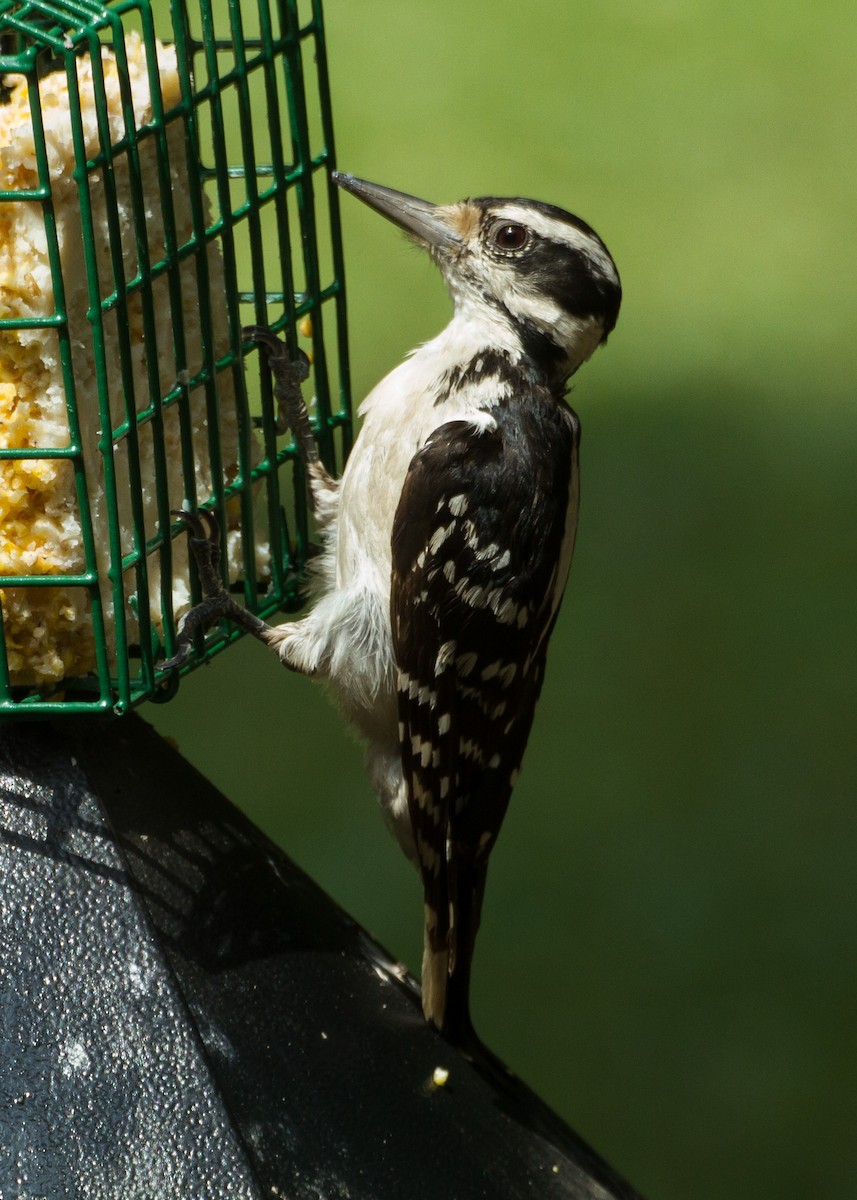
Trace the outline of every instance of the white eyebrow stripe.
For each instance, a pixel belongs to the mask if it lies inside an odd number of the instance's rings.
[[[499,206],[495,213],[499,219],[513,221],[531,228],[538,235],[552,241],[566,244],[586,255],[600,273],[606,278],[618,283],[618,276],[614,263],[599,241],[591,235],[580,229],[563,221],[538,211],[514,204]]]

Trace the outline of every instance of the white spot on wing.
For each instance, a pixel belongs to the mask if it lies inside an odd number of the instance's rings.
[[[458,674],[466,677],[472,672],[477,663],[477,654],[474,652],[469,652],[458,657],[455,664]]]
[[[466,578],[460,582],[456,587],[456,591],[464,603],[471,607],[480,608],[485,606],[487,592],[483,588],[477,585],[468,587]]]
[[[495,611],[497,619],[501,624],[511,624],[515,622],[519,611],[519,607],[514,600],[510,598],[503,601]]]
[[[510,686],[517,672],[517,664],[511,663],[500,671],[500,677],[502,686],[506,687]]]
[[[442,526],[437,528],[430,539],[428,545],[429,553],[436,554],[455,527],[453,522],[446,526]]]
[[[471,739],[465,739],[461,738],[459,744],[459,753],[465,758],[469,758],[478,764],[482,764],[484,760],[484,756],[481,747]]]
[[[435,668],[435,673],[439,674],[447,668],[453,662],[457,644],[453,639],[442,644],[436,657]]]

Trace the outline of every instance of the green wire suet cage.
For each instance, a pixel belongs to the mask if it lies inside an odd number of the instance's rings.
[[[269,373],[257,346],[242,337],[245,325],[267,325],[309,356],[311,408],[322,456],[329,467],[340,465],[350,446],[350,422],[342,260],[336,192],[330,182],[333,145],[320,0],[123,0],[105,5],[88,0],[0,0],[0,716],[125,711],[142,700],[169,698],[177,681],[158,664],[173,653],[180,618],[201,596],[177,508],[211,510],[223,529],[223,579],[261,617],[296,608],[309,543],[302,473],[290,436],[279,433]],[[239,634],[224,624],[198,637],[185,671],[209,659]]]

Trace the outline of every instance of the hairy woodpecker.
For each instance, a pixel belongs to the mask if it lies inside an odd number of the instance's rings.
[[[588,224],[559,208],[527,199],[484,197],[441,206],[337,172],[336,183],[408,232],[438,263],[454,302],[453,319],[440,335],[417,349],[367,396],[359,411],[364,421],[340,481],[331,477],[318,459],[298,383],[306,371],[289,362],[286,346],[261,326],[246,331],[266,347],[279,399],[306,459],[311,506],[324,538],[324,552],[315,562],[315,602],[307,617],[275,627],[267,626],[227,597],[204,549],[212,529],[188,519],[208,599],[186,621],[181,634],[181,658],[198,623],[226,613],[267,643],[290,669],[328,681],[344,714],[366,742],[366,766],[388,824],[422,877],[425,911],[423,1006],[426,1017],[454,1042],[472,1037],[468,998],[471,963],[489,860],[517,777],[542,683],[547,649],[570,567],[577,523],[579,421],[564,400],[567,381],[614,329],[621,298],[619,275],[605,245]]]

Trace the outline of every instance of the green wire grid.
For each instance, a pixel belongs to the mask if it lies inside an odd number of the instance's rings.
[[[48,328],[58,345],[68,422],[67,445],[11,447],[0,438],[0,471],[11,461],[71,464],[81,535],[81,569],[69,574],[0,574],[0,591],[57,587],[83,600],[92,631],[93,658],[82,677],[23,683],[0,619],[0,717],[124,711],[146,699],[168,700],[177,686],[179,673],[166,674],[157,665],[174,652],[176,635],[175,575],[187,534],[170,511],[182,507],[212,511],[239,547],[240,565],[222,563],[224,578],[262,618],[300,607],[300,575],[310,548],[303,475],[291,438],[278,435],[269,373],[255,345],[241,338],[246,324],[266,324],[309,353],[313,369],[304,395],[315,395],[314,420],[322,459],[335,470],[350,450],[351,433],[342,255],[336,190],[329,181],[334,155],[321,0],[122,0],[105,6],[88,0],[0,0],[0,103],[8,99],[14,76],[24,77],[32,115],[38,185],[0,191],[0,220],[4,204],[34,204],[41,214],[53,288],[53,311],[46,317],[0,314],[0,383],[5,337]],[[39,81],[57,70],[67,79],[87,302],[85,315],[65,307],[70,286],[61,237]],[[135,115],[127,52],[134,38],[143,39],[151,105],[142,122]],[[79,329],[85,319],[97,387],[97,413],[81,412]],[[204,662],[241,635],[223,624],[198,637],[183,674]],[[82,59],[91,72],[98,131],[96,152],[89,148],[80,109],[79,76]],[[156,39],[176,47],[178,94],[165,102],[156,61]],[[169,304],[172,376],[164,385],[158,318]],[[112,57],[122,102],[119,137],[108,107]],[[189,346],[185,328],[191,307],[198,313],[199,346]],[[192,603],[200,599],[197,577],[183,565]],[[157,210],[162,234],[152,245],[152,210]],[[184,204],[191,228],[182,230],[177,213]],[[260,562],[256,543],[270,547]]]

